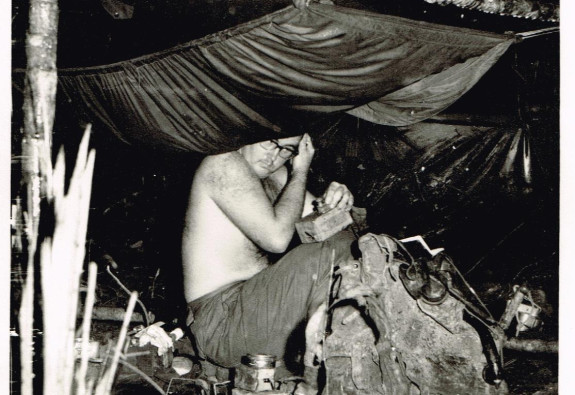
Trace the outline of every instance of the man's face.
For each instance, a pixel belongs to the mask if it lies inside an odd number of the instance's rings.
[[[270,143],[270,141],[262,142],[244,146],[239,151],[259,178],[264,179],[282,167],[289,158],[284,158],[280,155],[281,147],[284,147],[283,152],[286,152],[286,149],[291,149],[297,152],[297,148],[302,136],[294,136],[296,137],[291,137],[274,140],[277,144]],[[270,146],[272,148],[265,149]]]

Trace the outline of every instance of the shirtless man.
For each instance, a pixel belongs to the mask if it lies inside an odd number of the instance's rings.
[[[321,243],[300,244],[274,263],[267,259],[267,252],[284,253],[292,238],[296,222],[312,208],[313,195],[306,193],[307,174],[315,151],[308,135],[261,142],[243,147],[237,151],[207,157],[198,168],[191,190],[183,240],[185,295],[188,302],[188,322],[200,357],[216,365],[228,368],[237,367],[246,354],[269,354],[278,357],[275,378],[280,380],[295,373],[304,377],[295,390],[295,395],[317,393],[318,361],[322,360],[325,344],[334,367],[343,355],[350,362],[341,369],[325,369],[333,393],[405,393],[413,383],[407,372],[420,380],[416,387],[427,388],[431,376],[423,371],[419,360],[443,366],[455,357],[442,348],[433,358],[423,357],[422,351],[430,344],[431,332],[419,332],[435,321],[427,317],[417,318],[421,307],[407,296],[400,282],[392,286],[390,280],[380,282],[377,276],[378,270],[366,271],[365,282],[353,277],[358,267],[375,269],[380,262],[383,270],[393,253],[393,240],[368,234],[360,238],[358,247],[364,246],[362,261],[356,261],[352,253],[353,234],[343,231]],[[389,336],[375,347],[376,335],[360,315],[344,308],[334,312],[330,336],[325,337],[325,306],[334,304],[329,297],[335,267],[340,274],[335,284],[339,300],[370,296],[372,302],[382,304],[369,315],[383,333],[387,324],[403,330],[418,328],[417,336],[425,340],[421,347],[412,347],[414,339],[396,341],[403,348],[397,351]],[[469,336],[470,327],[448,341],[443,327],[437,340],[455,344],[463,370],[454,377],[477,377],[477,388],[469,389],[467,393],[491,392],[480,378],[484,363],[468,352],[479,353],[482,348],[477,336]],[[321,198],[326,206],[350,210],[354,198],[345,186],[333,182]],[[398,310],[404,318],[399,321],[390,320],[378,312],[388,307],[382,296],[403,295],[396,301],[412,307]],[[461,392],[465,382],[455,378],[457,385],[445,393]],[[292,172],[283,165],[292,158]],[[434,385],[443,386],[447,381],[443,378]],[[451,315],[455,311],[451,302],[448,307]],[[479,364],[464,364],[466,358]],[[383,293],[382,286],[390,286],[389,290]],[[476,344],[469,348],[473,338]]]
[[[289,253],[276,264],[271,265],[267,253],[284,253],[293,237],[296,222],[311,211],[314,198],[306,189],[307,176],[314,153],[314,148],[310,136],[306,135],[272,140],[245,146],[237,151],[206,157],[196,172],[191,190],[183,239],[183,264],[185,297],[189,305],[191,328],[202,356],[215,363],[227,367],[238,366],[242,355],[249,353],[270,353],[282,358],[285,352],[287,340],[296,326],[306,319],[310,311],[326,299],[330,265],[328,257],[338,248],[338,259],[348,259],[351,240],[300,246]],[[324,207],[351,210],[354,197],[344,185],[333,181],[319,200]],[[285,165],[288,160],[292,160],[291,173]]]

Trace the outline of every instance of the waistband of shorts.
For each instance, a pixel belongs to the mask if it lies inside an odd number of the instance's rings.
[[[216,296],[220,296],[224,302],[239,286],[246,281],[237,281],[219,288],[187,303],[188,308],[194,312],[202,306],[207,301],[211,299]]]

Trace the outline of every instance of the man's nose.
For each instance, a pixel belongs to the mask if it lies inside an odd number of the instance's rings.
[[[274,161],[278,157],[280,149],[278,148],[280,147],[276,147],[266,152],[266,156],[269,160]]]

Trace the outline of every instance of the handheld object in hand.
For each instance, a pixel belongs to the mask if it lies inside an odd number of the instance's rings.
[[[307,243],[320,242],[325,240],[342,230],[354,222],[348,211],[336,208],[321,214],[316,211],[301,219],[302,220],[295,224],[296,229],[300,238],[303,243]]]

